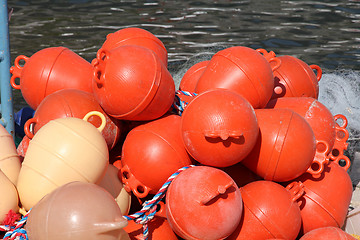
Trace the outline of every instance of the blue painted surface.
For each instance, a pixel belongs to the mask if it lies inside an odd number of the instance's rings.
[[[8,9],[6,0],[0,0],[0,81],[1,99],[0,97],[1,104],[0,106],[2,118],[1,117],[0,122],[14,138],[14,117],[13,103],[12,90],[10,84],[10,71],[9,73],[10,65],[9,26],[8,25]]]

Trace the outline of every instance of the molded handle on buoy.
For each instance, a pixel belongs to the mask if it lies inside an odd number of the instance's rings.
[[[244,134],[240,131],[232,130],[234,131],[226,130],[205,130],[203,134],[204,134],[205,137],[213,138],[217,138],[219,137],[224,141],[231,137],[234,138],[239,138]]]
[[[38,120],[36,119],[38,118],[31,118],[27,120],[24,125],[24,131],[26,136],[30,139],[32,139],[34,137],[34,133],[32,132],[31,132],[30,128],[32,124],[36,124]],[[33,128],[34,130],[34,125]]]
[[[93,59],[92,63],[91,63],[94,68],[94,73],[93,71],[94,76],[94,80],[95,80],[97,84],[103,85],[105,80],[100,77],[103,75],[104,67],[104,61],[108,59],[109,58],[109,54],[108,51],[101,48],[101,49],[98,50],[96,59]]]
[[[320,140],[316,142],[316,151],[315,156],[312,163],[309,167],[306,172],[307,172],[314,176],[315,177],[319,176],[323,171],[326,164],[328,164],[329,160],[327,156],[327,152],[329,151],[329,146],[327,142]]]
[[[264,49],[256,49],[256,51],[258,51],[260,53],[266,58],[269,63],[274,62],[275,62],[275,65],[271,64],[272,71],[274,71],[278,68],[279,68],[281,64],[281,60],[278,58],[276,58],[276,54],[272,51],[268,52]]]
[[[299,181],[300,182],[293,182],[286,186],[286,188],[290,193],[292,197],[292,201],[294,202],[298,200],[303,194],[304,196],[305,191],[304,190],[304,185],[303,183]]]
[[[84,117],[83,120],[87,121],[91,116],[97,116],[101,118],[101,125],[97,128],[101,133],[102,131],[105,127],[106,123],[106,119],[104,115],[104,114],[100,113],[102,112],[96,111],[90,111],[92,112],[88,112]]]
[[[201,200],[199,201],[200,205],[205,205],[209,203],[212,200],[221,195],[226,193],[227,189],[229,189],[232,185],[233,187],[233,183],[232,181],[224,185],[219,185],[215,192],[208,197]]]
[[[334,120],[339,127],[346,128],[348,124],[348,121],[346,117],[345,116],[341,114],[338,114],[334,116]],[[339,125],[337,121],[339,119],[341,119],[343,121],[342,124],[343,125]]]
[[[351,163],[350,159],[346,156],[342,154],[340,155],[333,161],[341,167],[346,171],[348,170],[351,164]],[[340,163],[341,160],[345,161],[345,166],[342,166]]]
[[[322,76],[322,69],[317,65],[310,65],[310,68],[317,71],[317,72],[316,76],[318,81],[320,81],[320,80]]]
[[[125,165],[120,169],[119,174],[121,174],[121,176],[119,176],[124,184],[124,186],[125,190],[129,192],[132,191],[136,197],[141,198],[145,198],[149,193],[151,189],[148,187],[142,184],[141,184],[129,170],[128,166]]]
[[[10,78],[10,83],[13,88],[19,90],[20,88],[20,83],[18,86],[15,82],[15,79],[20,77],[23,69],[23,67],[18,63],[22,60],[26,61],[24,62],[26,63],[29,59],[30,58],[23,55],[19,55],[15,60],[14,64],[15,65],[10,68],[10,72],[12,75],[11,80]]]
[[[268,61],[269,63],[274,62],[275,62],[275,65],[271,64],[272,71],[274,71],[278,68],[279,68],[281,64],[281,60],[279,58],[275,57],[273,58],[272,58]]]

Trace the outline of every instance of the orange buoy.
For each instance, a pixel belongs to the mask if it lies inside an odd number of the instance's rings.
[[[107,115],[96,100],[94,94],[75,89],[64,89],[53,93],[45,97],[36,110],[33,117],[26,122],[24,126],[24,130],[27,137],[32,138],[40,128],[50,121],[59,118],[73,117],[82,119],[88,112],[95,111],[101,112],[106,117],[106,123],[102,133],[108,145],[109,149],[111,149],[116,145],[121,133],[120,124],[119,120],[111,118]],[[100,126],[101,122],[100,118],[95,116],[91,116],[88,121],[96,127]],[[33,131],[30,131],[30,125],[32,125]]]
[[[304,174],[295,180],[303,182],[305,194],[298,199],[300,206],[302,221],[302,226],[301,230],[304,234],[318,228],[332,226],[341,228],[345,221],[348,211],[348,207],[350,203],[353,189],[350,177],[346,171],[346,169],[344,169],[334,162],[331,162],[325,166],[324,170],[320,176],[316,178],[307,173]]]
[[[274,71],[275,83],[274,90],[272,98],[287,97],[311,97],[317,99],[319,94],[319,82],[322,76],[322,71],[320,67],[316,65],[308,65],[304,62],[296,57],[290,56],[281,56],[277,57],[281,60],[281,66]],[[315,76],[314,70],[318,73]]]
[[[186,151],[181,139],[181,133],[180,129],[181,117],[177,115],[169,115],[134,128],[128,133],[122,147],[122,154],[121,158],[122,164],[121,170],[119,176],[125,184],[125,187],[132,190],[135,195],[140,198],[144,198],[149,194],[156,194],[169,177],[180,168],[191,164],[192,160]]]
[[[50,47],[38,51],[29,58],[23,55],[18,56],[15,60],[14,66],[9,69],[12,74],[10,82],[13,88],[20,89],[23,97],[30,107],[35,110],[43,99],[45,97],[50,94],[59,90],[72,88],[81,90],[92,93],[92,87],[93,69],[90,63],[69,49],[64,47]],[[16,78],[20,78],[20,83],[18,86],[15,82]],[[25,61],[24,67],[20,65],[20,61]]]
[[[267,108],[273,108],[277,109],[282,108],[290,109],[294,111],[304,118],[310,125],[314,133],[316,140],[321,141],[325,141],[328,145],[329,149],[327,153],[331,152],[332,148],[333,148],[336,136],[335,123],[334,117],[328,108],[324,105],[314,98],[308,97],[282,97],[284,98],[279,98],[269,101]]]
[[[170,108],[173,102],[175,93],[175,84],[168,70],[161,62],[154,52],[146,48],[133,45],[125,45],[115,48],[109,52],[101,48],[97,54],[97,58],[92,61],[94,68],[94,77],[93,84],[95,97],[106,113],[115,118],[126,120],[152,120],[160,117],[166,113]]]
[[[182,115],[182,121],[181,125],[182,131],[182,138],[187,150],[195,160],[205,165],[220,167],[227,167],[242,161],[255,145],[259,132],[257,121],[254,110],[248,101],[240,95],[232,91],[224,89],[216,89],[207,91],[195,97],[186,107]]]
[[[270,99],[274,88],[274,78],[273,71],[279,67],[281,63],[279,59],[275,57],[268,60],[259,52],[251,48],[240,46],[235,46],[217,52],[211,59],[203,73],[199,79],[195,89],[196,93],[201,93],[214,88],[222,88],[234,91],[240,94],[249,101],[254,108],[264,108]],[[269,64],[269,61],[274,62],[273,66]]]
[[[315,157],[316,147],[315,136],[310,126],[303,117],[289,109],[256,109],[255,111],[260,130],[260,135],[258,138],[255,146],[250,153],[241,163],[254,172],[266,180],[281,182],[289,181],[301,175],[307,171],[318,174],[322,171],[321,165],[315,172],[311,167]]]
[[[149,31],[139,28],[133,27],[129,27],[117,31],[113,33],[109,33],[106,37],[106,39],[101,48],[105,50],[109,51],[120,46],[129,45],[134,45],[141,46],[153,51],[159,58],[163,62],[164,66],[167,66],[168,60],[167,51],[162,41]]]
[[[356,240],[356,238],[345,232],[339,228],[337,227],[323,227],[321,228],[317,228],[309,232],[302,236],[299,240],[347,240]]]
[[[123,218],[120,209],[111,195],[104,189],[92,183],[76,182],[76,181],[63,185],[47,195],[34,206],[29,214],[25,228],[27,232],[29,240],[68,240],[72,239],[85,240],[129,240],[128,234],[122,229],[127,225],[127,221]],[[47,224],[43,224],[45,220]]]
[[[300,210],[296,200],[303,192],[302,185],[300,184],[294,184],[286,188],[275,182],[265,180],[252,182],[239,189],[243,198],[244,210],[242,219],[236,230],[226,239],[231,240],[260,240],[276,238],[291,240],[295,240],[300,230],[301,224],[301,219]]]
[[[212,240],[223,239],[230,235],[235,230],[239,223],[242,215],[243,207],[240,191],[231,177],[221,170],[216,168],[205,166],[196,166],[185,170],[178,175],[169,186],[166,196],[166,213],[170,225],[176,234],[185,239],[205,239]]]
[[[202,61],[195,64],[188,69],[183,76],[180,82],[179,89],[179,90],[186,91],[194,93],[195,91],[196,86],[199,79],[203,73],[206,67],[210,61],[208,60],[204,61]]]

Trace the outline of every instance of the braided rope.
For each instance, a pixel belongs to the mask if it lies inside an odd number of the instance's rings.
[[[147,223],[155,216],[156,212],[156,207],[157,205],[165,195],[168,188],[171,183],[174,179],[176,177],[183,171],[189,168],[195,166],[193,165],[188,165],[190,166],[183,167],[179,169],[168,178],[167,180],[152,199],[143,203],[143,208],[137,212],[133,214],[125,216],[122,216],[127,220],[134,220],[135,222],[143,225],[143,239],[146,240],[148,239],[148,228]]]
[[[187,105],[189,103],[184,101],[178,96],[181,95],[190,96],[194,97],[198,95],[197,93],[194,93],[186,91],[181,90],[177,90],[175,93],[175,96],[174,101],[172,105],[173,110],[174,108],[175,113],[179,115],[180,117],[182,114],[182,113]]]
[[[8,225],[2,226],[1,225],[0,230],[5,229],[6,229],[7,232],[6,233],[4,236],[3,240],[27,240],[28,238],[26,230],[22,227],[24,226],[26,222],[31,209],[22,217],[22,219],[18,222],[17,222],[15,226],[6,226]]]

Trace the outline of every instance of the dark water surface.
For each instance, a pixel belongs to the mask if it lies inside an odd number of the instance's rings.
[[[263,48],[274,51],[278,55],[291,55],[299,58],[309,64],[319,65],[323,70],[324,74],[320,84],[320,100],[331,109],[334,114],[343,113],[349,118],[349,125],[354,129],[360,130],[360,0],[324,1],[284,1],[276,0],[230,1],[136,1],[46,0],[19,1],[8,0],[8,6],[14,8],[10,23],[10,31],[12,66],[15,57],[22,54],[30,56],[43,48],[61,46],[66,46],[90,62],[95,56],[97,51],[105,40],[107,34],[126,27],[140,27],[153,33],[163,42],[168,51],[169,67],[177,84],[188,67],[201,60],[210,58],[215,52],[224,48],[239,45],[255,48]],[[14,91],[15,109],[19,109],[26,104],[23,100],[19,91]]]

